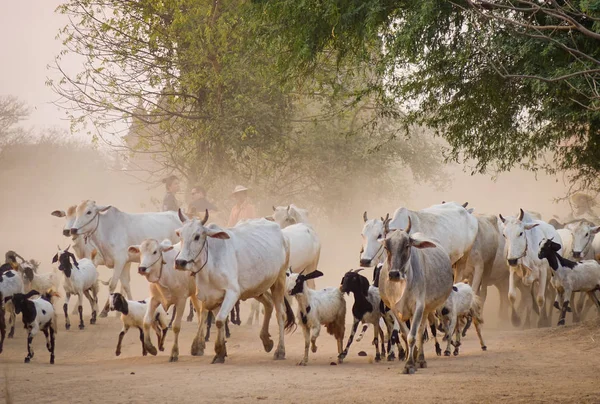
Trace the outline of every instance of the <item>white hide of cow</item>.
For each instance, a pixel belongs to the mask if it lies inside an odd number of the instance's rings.
[[[477,219],[463,206],[454,202],[449,202],[417,211],[413,211],[403,207],[396,210],[389,225],[389,229],[405,229],[408,225],[408,220],[410,216],[413,232],[420,232],[439,241],[440,245],[448,252],[453,265],[460,259],[468,254],[477,235],[478,225]],[[361,255],[360,265],[364,267],[371,267],[378,263],[375,258],[383,255],[382,246],[377,240],[383,238],[383,220],[374,220],[369,222],[365,211],[363,217],[365,224],[363,231],[363,251]]]
[[[94,263],[96,266],[104,264],[102,256],[95,246],[92,240],[88,239],[86,243],[85,237],[77,235],[71,235],[71,230],[76,219],[76,210],[77,206],[73,205],[68,208],[66,212],[62,210],[55,210],[50,215],[61,218],[65,217],[65,224],[62,231],[63,236],[67,237],[71,237],[72,241],[71,245],[75,254],[78,259],[86,258],[91,259],[92,257],[92,251],[97,250],[97,254],[94,259]]]
[[[214,224],[205,226],[208,219],[208,211],[202,221],[195,219],[189,220],[180,210],[179,215],[184,225],[177,233],[181,238],[181,251],[176,260],[176,269],[190,271],[195,277],[198,297],[205,305],[206,309],[218,311],[215,317],[218,334],[215,344],[215,356],[212,363],[223,363],[227,354],[225,344],[224,325],[227,317],[238,300],[252,298],[259,300],[265,306],[265,316],[260,335],[264,348],[268,353],[273,347],[273,342],[270,338],[268,327],[274,304],[279,328],[279,343],[273,358],[278,359],[285,359],[284,332],[284,318],[287,314],[287,327],[294,325],[294,315],[285,298],[286,271],[289,260],[289,245],[278,224],[264,219],[241,221],[234,228],[224,229]]]
[[[544,238],[551,239],[562,245],[561,238],[554,227],[543,221],[533,219],[521,209],[518,217],[509,217],[505,218],[499,215],[502,222],[501,229],[506,240],[505,249],[505,255],[510,268],[509,281],[509,291],[508,295],[511,306],[513,325],[518,326],[521,321],[514,308],[514,304],[516,300],[516,277],[520,278],[523,284],[531,289],[539,313],[538,326],[543,326],[549,323],[548,314],[545,305],[547,294],[549,298],[551,270],[547,261],[539,259],[538,252],[540,243]],[[531,311],[527,311],[527,323]]]
[[[285,237],[287,237],[289,243],[290,253],[289,265],[294,273],[303,273],[307,275],[317,269],[320,257],[321,245],[320,240],[315,230],[308,222],[308,213],[305,209],[301,209],[292,204],[287,207],[274,207],[273,220],[279,224]],[[314,279],[307,280],[308,286],[314,289],[315,287]]]
[[[159,240],[168,239],[174,243],[179,241],[175,231],[182,225],[176,212],[126,213],[112,206],[97,205],[95,201],[85,200],[76,209],[76,219],[71,230],[71,234],[82,236],[92,241],[103,257],[105,266],[114,270],[109,283],[109,293],[113,293],[120,278],[126,296],[131,296],[129,281],[130,277],[129,271],[130,265],[128,250],[129,246],[141,244],[145,239],[150,238]],[[109,306],[108,300],[99,317],[106,317]]]

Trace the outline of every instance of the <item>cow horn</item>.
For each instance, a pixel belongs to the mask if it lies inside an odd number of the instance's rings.
[[[70,247],[70,243],[66,248],[65,251],[68,251]]]
[[[202,226],[203,225],[208,221],[209,215],[208,209],[205,210],[205,215],[201,222]]]
[[[59,251],[63,251],[62,250],[58,244],[57,246]]]
[[[289,214],[291,206],[292,205],[288,205],[287,209],[287,213]]]
[[[442,203],[443,204],[447,203],[443,200]]]
[[[410,216],[408,216],[408,223],[407,227],[404,231],[408,234],[410,233],[412,225]]]
[[[363,214],[363,219],[365,223],[368,219],[366,210]]]
[[[389,224],[390,220],[391,219],[387,218],[386,219],[384,222],[384,232],[385,234],[389,233]]]
[[[276,211],[276,208],[273,204],[272,207],[273,211]]]
[[[387,221],[389,218],[389,213],[387,213],[385,219],[382,221]]]
[[[520,221],[522,221],[523,220],[524,212],[522,208],[520,208],[520,213],[518,219]]]
[[[499,214],[499,217],[504,224],[505,222],[505,218],[501,215],[503,214]]]
[[[466,202],[462,204],[462,207],[465,208],[467,207],[469,202]]]

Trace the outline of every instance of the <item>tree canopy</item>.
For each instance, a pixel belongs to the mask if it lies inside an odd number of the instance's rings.
[[[514,0],[443,0],[403,1],[375,0],[305,0],[256,0],[255,7],[264,20],[261,34],[275,48],[282,77],[299,81],[312,76],[321,64],[333,61],[340,66],[367,66],[373,77],[358,93],[360,98],[368,94],[376,98],[380,115],[400,117],[409,129],[414,124],[428,126],[451,145],[447,155],[452,160],[473,164],[473,172],[493,172],[507,170],[517,165],[534,170],[542,168],[552,172],[563,170],[568,172],[575,187],[600,189],[600,102],[600,0],[574,2]]]

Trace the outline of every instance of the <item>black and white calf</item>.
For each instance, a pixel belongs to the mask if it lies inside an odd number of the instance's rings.
[[[345,330],[345,326],[346,304],[342,293],[339,287],[333,287],[317,290],[309,288],[306,281],[323,275],[320,271],[316,270],[306,275],[294,273],[289,269],[286,274],[287,276],[287,290],[288,294],[295,297],[298,303],[298,314],[301,319],[301,327],[303,331],[305,339],[305,351],[303,359],[298,365],[306,366],[308,362],[308,355],[309,345],[312,344],[312,353],[317,352],[316,340],[320,333],[321,325],[325,325],[327,332],[336,338],[338,347],[338,363],[342,363],[343,358],[341,357]]]
[[[78,299],[78,309],[80,321],[79,325],[79,329],[84,329],[83,312],[82,302],[84,294],[90,303],[92,311],[90,324],[95,324],[98,307],[98,274],[95,266],[93,260],[96,254],[92,251],[92,259],[84,258],[77,261],[73,253],[69,252],[69,246],[64,250],[59,249],[58,253],[53,258],[52,263],[59,262],[59,269],[65,276],[64,288],[66,296],[63,306],[66,321],[65,326],[68,331],[70,328],[70,321],[68,313],[68,305],[71,295],[77,295]]]
[[[539,259],[547,259],[552,271],[553,276],[551,282],[558,294],[562,304],[558,325],[564,325],[567,311],[574,292],[583,292],[587,293],[591,301],[595,303],[600,314],[600,303],[594,292],[600,289],[600,263],[594,260],[585,260],[578,263],[562,257],[558,252],[562,246],[551,239],[543,239],[540,243],[540,249],[538,255]]]
[[[17,314],[22,313],[22,319],[25,327],[28,331],[27,343],[28,353],[24,360],[25,363],[29,363],[34,354],[32,346],[33,337],[41,330],[46,335],[46,346],[50,354],[50,364],[54,364],[55,358],[55,352],[56,316],[51,300],[53,296],[59,296],[54,292],[49,292],[36,299],[29,299],[33,296],[41,294],[33,289],[26,294],[18,293],[10,297],[5,298],[5,300],[11,299]]]
[[[122,341],[129,328],[134,327],[139,329],[143,356],[147,356],[147,351],[144,342],[144,333],[143,328],[144,318],[147,312],[149,299],[139,301],[127,300],[124,296],[119,293],[111,293],[109,297],[109,304],[110,310],[121,312],[121,320],[123,325],[119,335],[118,342],[115,354],[118,356],[121,354],[121,347]],[[160,304],[156,310],[152,327],[156,332],[158,340],[158,347],[160,351],[164,351],[164,343],[168,327],[169,320],[167,314]]]
[[[7,338],[13,338],[15,329],[16,315],[15,309],[13,303],[9,298],[15,294],[24,292],[24,286],[23,281],[17,270],[13,270],[11,264],[7,263],[0,266],[0,292],[5,300],[9,300],[6,304],[5,309],[9,314],[9,326],[10,330]]]
[[[376,353],[375,360],[380,362],[382,353],[385,357],[386,352],[384,334],[380,326],[380,319],[382,318],[381,301],[378,288],[370,285],[368,279],[358,273],[361,269],[348,271],[343,277],[341,283],[341,292],[349,294],[352,293],[354,297],[354,303],[352,307],[352,313],[354,318],[352,330],[344,350],[338,357],[343,360],[347,355],[349,348],[352,343],[358,327],[359,323],[374,325],[374,338],[373,343],[376,348]],[[379,337],[381,337],[381,352],[379,348]]]

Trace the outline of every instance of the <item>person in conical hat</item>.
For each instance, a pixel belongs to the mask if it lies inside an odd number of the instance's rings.
[[[228,227],[233,227],[241,220],[256,218],[256,210],[253,204],[249,201],[248,196],[249,188],[241,185],[237,185],[232,192],[232,196],[236,202],[231,211],[228,223]]]

